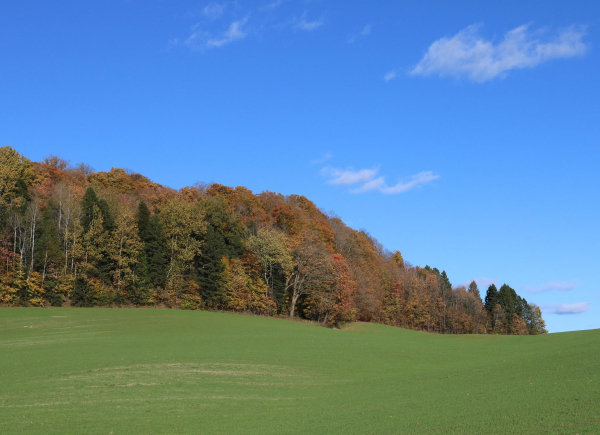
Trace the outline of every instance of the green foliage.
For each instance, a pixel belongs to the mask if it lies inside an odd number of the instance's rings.
[[[222,296],[220,292],[221,287],[220,282],[220,276],[223,271],[223,265],[222,258],[227,254],[227,247],[223,235],[218,231],[214,229],[212,225],[209,224],[203,246],[202,254],[196,258],[196,265],[197,281],[200,286],[202,298],[208,306],[216,306],[221,302]]]
[[[486,310],[490,313],[492,312],[495,307],[498,303],[498,292],[497,287],[493,284],[491,284],[488,288],[486,293],[484,306]]]
[[[74,285],[71,297],[71,305],[77,307],[89,307],[93,306],[93,297],[91,293],[91,290],[88,285],[88,281],[83,277],[79,277],[74,280]]]

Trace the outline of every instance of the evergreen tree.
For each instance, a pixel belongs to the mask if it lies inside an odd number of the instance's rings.
[[[480,292],[478,288],[477,283],[473,280],[470,284],[467,291],[475,296],[481,301],[481,297]]]
[[[445,271],[441,271],[443,272],[439,275],[440,290],[442,295],[446,295],[451,293],[452,289],[452,286],[449,280]],[[435,272],[438,269],[434,269]]]
[[[488,288],[487,292],[486,293],[484,306],[486,310],[491,314],[495,307],[498,303],[498,291],[495,285],[491,284]]]
[[[503,284],[500,289],[498,295],[498,302],[502,307],[504,311],[506,320],[506,326],[508,334],[513,332],[513,315],[515,312],[515,308],[517,304],[517,295],[514,289],[507,285]]]
[[[138,285],[141,288],[146,289],[150,286],[155,287],[164,287],[166,283],[167,257],[165,250],[165,246],[160,219],[157,211],[154,212],[154,216],[150,217],[150,212],[145,202],[141,201],[139,205],[136,217],[139,236],[143,243],[143,248],[141,252],[137,269]]]
[[[79,307],[89,307],[93,305],[92,300],[91,293],[86,280],[85,277],[79,276],[75,280],[73,289],[71,295],[71,305]]]
[[[148,269],[148,276],[151,284],[156,287],[163,287],[166,285],[167,265],[167,257],[161,222],[158,214],[156,212],[150,220],[148,224],[147,235],[145,240],[145,251],[147,259]]]
[[[196,260],[197,281],[201,288],[201,297],[208,306],[216,306],[219,302],[219,293],[220,287],[219,282],[219,278],[223,270],[223,265],[222,258],[227,254],[227,248],[223,236],[211,226],[209,224],[202,249],[202,254]]]
[[[95,217],[96,209],[98,206],[98,199],[95,191],[92,187],[88,187],[88,188],[83,196],[81,206],[82,212],[81,223],[83,228],[83,232],[87,233],[89,230]]]
[[[138,207],[137,219],[138,233],[141,240],[145,243],[149,242],[150,237],[149,233],[150,217],[150,212],[145,202],[141,200]]]

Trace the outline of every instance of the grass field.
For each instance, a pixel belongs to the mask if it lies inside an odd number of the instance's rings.
[[[13,308],[0,310],[0,434],[390,434],[409,433],[422,434],[471,433],[600,434],[600,330],[596,330],[531,337],[495,336],[448,336],[428,334],[377,325],[356,324],[342,331],[282,320],[219,313],[140,309]]]

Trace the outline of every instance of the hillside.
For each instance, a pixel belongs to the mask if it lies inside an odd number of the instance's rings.
[[[354,321],[375,322],[428,332],[533,335],[546,332],[540,309],[519,296],[509,285],[488,287],[484,302],[475,281],[468,288],[452,285],[445,271],[430,266],[418,267],[405,262],[400,251],[389,252],[364,230],[358,231],[345,225],[338,217],[327,215],[308,199],[298,195],[285,196],[271,192],[254,193],[243,187],[233,188],[217,184],[186,187],[176,191],[154,183],[141,174],[115,168],[107,172],[96,172],[88,165],[70,166],[68,162],[53,155],[36,164],[8,146],[0,149],[0,304],[7,306],[143,306],[232,311],[265,315],[285,315],[299,317],[335,327]]]
[[[600,431],[598,374],[600,367],[600,330],[534,336],[450,335],[429,334],[372,324],[355,324],[341,331],[307,324],[257,317],[222,313],[137,309],[17,308],[0,310],[0,434],[141,434],[286,434],[312,433],[333,434],[414,434],[596,433]]]

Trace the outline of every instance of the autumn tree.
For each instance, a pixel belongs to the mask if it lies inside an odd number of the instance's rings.
[[[202,241],[206,233],[206,225],[203,219],[203,209],[197,200],[191,202],[178,198],[167,200],[161,207],[161,217],[168,256],[167,283],[170,292],[175,292],[171,296],[176,296],[181,293],[185,280],[190,279],[194,261],[201,253]]]
[[[292,267],[287,279],[287,287],[290,293],[290,309],[289,314],[291,318],[294,318],[297,304],[299,299],[311,291],[315,291],[325,284],[331,277],[332,268],[331,265],[331,258],[328,254],[327,250],[314,234],[304,232],[295,243],[292,250]]]
[[[540,307],[534,304],[530,304],[528,307],[528,311],[529,315],[526,319],[527,327],[530,335],[538,335],[547,333],[545,322],[542,317],[542,313]]]
[[[264,281],[273,296],[273,283],[277,270],[281,270],[288,275],[292,268],[292,257],[288,245],[287,237],[279,231],[271,229],[259,229],[255,235],[251,235],[248,239],[248,246],[258,260],[263,272]]]

